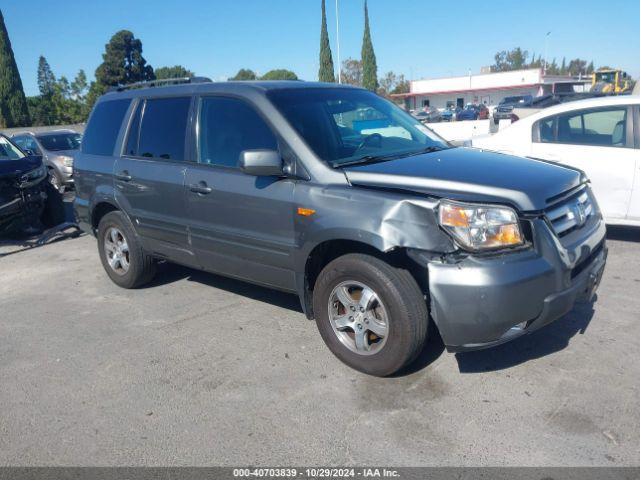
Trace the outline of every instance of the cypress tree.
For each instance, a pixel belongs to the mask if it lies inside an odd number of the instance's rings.
[[[370,33],[368,11],[367,0],[365,0],[364,10],[365,16],[365,25],[362,49],[361,55],[362,59],[363,77],[363,86],[368,89],[375,92],[378,88],[377,69],[376,59],[373,47]]]
[[[320,82],[335,82],[334,67],[327,29],[325,6],[325,0],[322,0],[321,5],[322,14],[320,44],[320,64],[318,77]]]
[[[27,126],[31,124],[29,116],[28,108],[21,80],[7,31],[2,13],[0,10],[0,127],[8,127]]]
[[[40,93],[40,100],[32,120],[41,125],[55,125],[56,121],[54,102],[54,96],[56,84],[56,79],[45,57],[41,55],[39,58],[37,74],[37,81]]]

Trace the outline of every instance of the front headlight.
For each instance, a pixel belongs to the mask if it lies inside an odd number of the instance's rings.
[[[64,166],[68,167],[72,167],[73,165],[73,158],[68,156],[62,156],[58,158],[60,158]]]
[[[506,207],[499,207],[461,203],[444,200],[439,204],[439,223],[464,249],[474,251],[516,246],[523,244],[523,236],[519,224],[517,215],[513,209]]]

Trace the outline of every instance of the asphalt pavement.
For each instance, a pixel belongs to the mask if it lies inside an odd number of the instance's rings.
[[[100,266],[95,239],[88,236],[24,250],[3,246],[1,252],[15,252],[0,259],[0,465],[386,465],[395,466],[446,465],[616,466],[640,464],[640,389],[640,231],[614,229],[610,235],[608,265],[594,305],[581,305],[565,317],[538,332],[491,350],[454,355],[446,352],[435,334],[417,363],[403,374],[387,379],[369,377],[343,366],[325,347],[313,322],[306,320],[294,296],[171,265],[163,265],[157,279],[145,289],[126,291],[112,284]]]

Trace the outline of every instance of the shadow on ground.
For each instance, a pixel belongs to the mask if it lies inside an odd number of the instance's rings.
[[[640,242],[640,228],[636,227],[616,226],[607,226],[607,239],[611,240],[615,240],[636,242]]]
[[[474,373],[500,370],[512,367],[534,359],[555,353],[567,347],[571,339],[577,334],[584,334],[594,314],[593,303],[582,303],[576,305],[570,313],[550,324],[528,335],[519,338],[505,344],[488,349],[470,352],[456,353],[456,359],[461,373]]]
[[[298,297],[296,295],[278,291],[242,281],[169,263],[162,263],[159,267],[159,271],[151,282],[142,288],[152,288],[161,285],[169,284],[184,279],[219,289],[265,303],[284,308],[301,313],[302,311]]]

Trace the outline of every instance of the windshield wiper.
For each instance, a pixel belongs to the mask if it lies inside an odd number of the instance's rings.
[[[332,166],[335,168],[359,164],[372,163],[381,162],[398,158],[398,154],[393,154],[391,155],[368,155],[347,161],[343,162],[338,161],[332,162]]]
[[[419,150],[407,153],[405,156],[412,156],[419,155],[425,153],[430,153],[440,151],[447,149],[452,147],[447,147],[437,146],[433,145],[435,146],[430,146]]]
[[[432,146],[427,147],[417,151],[403,152],[385,155],[368,155],[351,160],[343,162],[336,161],[331,163],[334,168],[336,168],[360,164],[373,163],[381,162],[401,158],[417,155],[425,153],[430,153],[447,149],[452,147]]]

